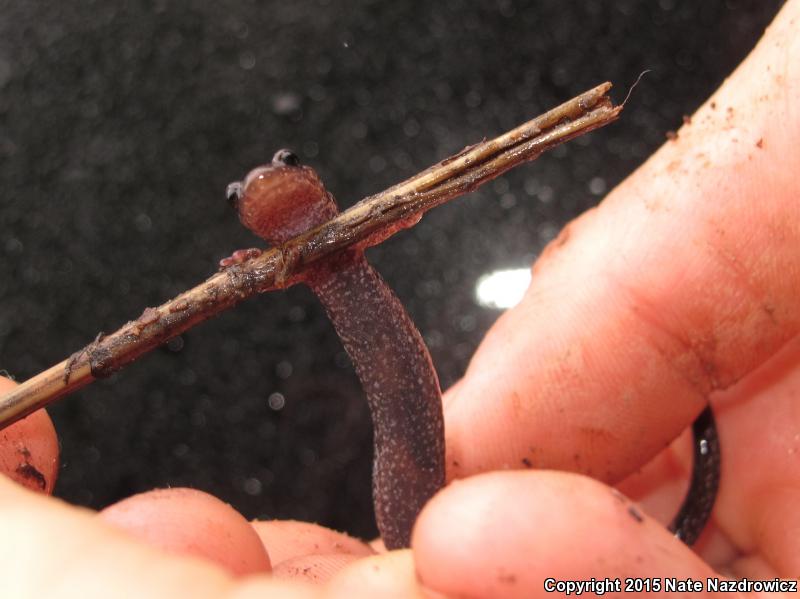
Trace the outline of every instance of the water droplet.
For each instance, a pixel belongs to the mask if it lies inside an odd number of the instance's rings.
[[[285,380],[291,376],[293,371],[293,367],[291,362],[285,360],[278,363],[275,369],[276,375],[280,378]]]
[[[285,406],[285,399],[284,395],[278,392],[274,392],[268,396],[268,404],[271,409],[275,411],[281,411]]]
[[[299,95],[290,91],[277,94],[272,99],[272,109],[275,114],[285,116],[290,115],[299,111],[301,103],[301,99]]]
[[[137,230],[142,233],[146,233],[152,229],[152,220],[147,214],[143,213],[138,213],[134,220],[134,225]]]
[[[256,478],[249,478],[244,481],[243,488],[244,492],[249,495],[254,496],[261,495],[263,486],[260,480]]]
[[[589,189],[590,193],[596,196],[599,196],[605,193],[607,186],[606,182],[603,178],[599,177],[595,177],[590,180],[589,185]]]
[[[475,316],[471,314],[468,314],[461,317],[458,323],[458,327],[461,331],[468,332],[474,331],[477,323]]]
[[[481,103],[482,99],[480,93],[475,90],[471,90],[465,95],[464,100],[466,106],[470,108],[474,108],[478,107]]]
[[[554,198],[554,191],[552,187],[545,185],[539,188],[536,194],[540,202],[547,204],[551,202]]]
[[[501,208],[508,210],[516,206],[517,201],[516,196],[512,193],[506,193],[501,196],[500,203]]]
[[[256,57],[254,53],[250,51],[245,51],[240,54],[238,59],[240,67],[245,70],[250,70],[254,68],[256,64]]]
[[[358,139],[363,139],[367,136],[368,130],[367,125],[363,122],[357,122],[352,126],[351,130],[351,134],[353,138]]]
[[[419,122],[415,118],[411,118],[406,120],[403,126],[403,130],[407,137],[414,137],[418,135],[421,129]]]
[[[12,237],[6,241],[5,245],[5,249],[8,254],[14,255],[22,253],[24,247],[21,241],[18,238]]]
[[[380,173],[386,168],[387,164],[386,160],[382,157],[377,155],[373,155],[369,161],[369,166],[373,173]]]
[[[194,370],[189,368],[183,370],[179,373],[178,378],[179,383],[185,386],[190,386],[196,383],[197,379],[197,376]]]

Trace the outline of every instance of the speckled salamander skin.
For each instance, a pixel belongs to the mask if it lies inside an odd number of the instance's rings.
[[[422,338],[398,299],[376,271],[368,264],[362,252],[357,253],[339,267],[317,277],[310,284],[324,306],[354,364],[367,396],[373,418],[375,454],[373,476],[373,492],[377,522],[387,548],[408,547],[414,521],[425,502],[444,485],[444,435],[439,384],[429,355]]]
[[[414,522],[422,507],[445,483],[444,429],[440,389],[437,376],[424,341],[399,300],[380,276],[368,263],[362,251],[353,250],[329,259],[309,271],[305,280],[321,301],[354,365],[366,394],[374,426],[374,448],[373,495],[378,528],[388,549],[408,547]],[[284,150],[277,152],[272,164],[253,170],[242,183],[229,185],[229,199],[234,201],[243,224],[273,245],[277,245],[333,217],[337,212],[335,202],[312,169],[299,165],[293,154]]]

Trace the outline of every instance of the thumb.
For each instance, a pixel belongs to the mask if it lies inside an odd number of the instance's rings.
[[[715,574],[699,557],[619,493],[587,477],[559,472],[494,472],[455,482],[434,498],[423,511],[416,525],[412,543],[418,577],[425,588],[449,596],[479,598],[486,597],[523,598],[552,596],[554,589],[562,596],[567,592],[555,586],[557,581],[619,581],[605,591],[618,593],[666,590],[660,586],[666,577],[694,578],[704,581]],[[649,586],[628,586],[625,579],[649,579]],[[596,589],[584,588],[583,592],[595,594]]]

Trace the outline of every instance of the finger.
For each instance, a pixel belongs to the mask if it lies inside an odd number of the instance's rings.
[[[553,472],[494,472],[455,482],[435,497],[422,512],[414,530],[412,547],[419,580],[426,587],[447,596],[472,597],[517,597],[552,596],[544,587],[545,579],[578,580],[648,577],[670,577],[704,579],[715,574],[695,554],[620,494],[589,478],[573,474]]]
[[[800,412],[800,337],[796,337],[771,359],[734,387],[715,396],[717,418],[726,438],[746,442],[728,442],[723,448],[721,482],[712,521],[695,547],[716,568],[740,578],[770,578],[776,576],[792,576],[800,567],[800,542],[795,535],[786,533],[800,527],[800,514],[792,506],[800,503],[796,481],[800,480]],[[639,502],[648,513],[656,515],[659,521],[666,525],[686,491],[688,474],[693,464],[689,434],[685,434],[639,472],[620,483],[619,489]]]
[[[377,599],[384,597],[411,599],[430,599],[434,596],[420,587],[414,565],[414,560],[410,550],[399,550],[364,558],[351,563],[330,580],[326,586],[326,599],[349,599],[353,597],[368,597]]]
[[[672,444],[639,470],[618,484],[616,488],[636,501],[646,512],[665,526],[672,520],[689,486],[689,478],[693,463],[693,447],[691,431],[687,429]],[[723,467],[729,456],[726,450]],[[702,538],[694,547],[703,545]],[[723,485],[728,481],[722,480]]]
[[[150,599],[173,599],[178,596],[196,599],[248,599],[257,597],[308,598],[320,596],[310,585],[273,580],[265,575],[254,575],[238,583],[220,567],[209,561],[182,555],[168,554],[135,540],[86,510],[69,506],[60,501],[32,493],[0,477],[0,576],[3,595],[17,599],[113,599],[124,597],[146,597]]]
[[[383,538],[378,537],[369,542],[369,546],[375,553],[380,554],[385,553],[388,551],[382,539]]]
[[[339,553],[333,554],[323,554],[303,555],[285,560],[275,566],[273,570],[273,578],[288,580],[299,580],[318,585],[327,582],[346,566],[360,559],[358,555]]]
[[[729,542],[740,550],[728,568],[740,577],[769,572],[774,576],[795,577],[800,569],[800,539],[796,533],[800,528],[800,485],[800,389],[800,338],[796,338],[773,359],[740,384],[719,396],[717,404],[724,420],[726,436],[747,442],[726,444],[722,472],[722,483],[715,519],[718,526],[722,527]]]
[[[344,533],[339,532],[311,523],[290,520],[286,521],[278,520],[269,521],[255,521],[251,523],[269,553],[273,566],[294,558],[312,555],[329,554],[341,554],[359,556],[373,555],[374,551],[365,543]]]
[[[99,513],[100,518],[142,541],[172,553],[191,555],[211,560],[236,576],[270,571],[270,560],[258,535],[248,521],[230,506],[213,496],[198,490],[185,488],[174,488],[147,492],[130,497],[106,508]]]
[[[663,448],[698,414],[712,390],[724,388],[753,371],[800,330],[797,290],[800,286],[800,221],[796,218],[800,181],[794,174],[800,151],[791,133],[800,127],[800,109],[795,101],[800,83],[800,43],[793,20],[800,20],[800,2],[788,2],[754,52],[682,130],[597,208],[571,224],[537,262],[524,302],[500,318],[479,348],[461,384],[445,400],[450,478],[490,469],[540,467],[579,471],[607,481],[618,481]]]
[[[57,478],[59,449],[57,437],[52,422],[44,409],[41,409],[5,429],[0,432],[0,472],[20,484],[30,489],[48,494],[52,493]],[[14,387],[17,383],[0,376],[0,394]]]

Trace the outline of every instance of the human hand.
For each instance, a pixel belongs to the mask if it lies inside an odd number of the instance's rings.
[[[800,203],[796,133],[800,128],[800,110],[794,101],[800,85],[800,2],[788,2],[755,51],[677,134],[597,207],[570,224],[535,263],[531,284],[522,303],[502,316],[485,338],[463,380],[444,398],[450,478],[479,475],[445,489],[428,505],[417,524],[413,546],[418,575],[427,586],[453,596],[511,597],[543,594],[543,580],[669,576],[704,580],[718,573],[748,578],[798,577],[800,562],[797,537],[800,470]],[[640,522],[603,482],[620,486],[665,523],[678,509],[692,462],[687,438],[662,454],[639,475],[632,476],[691,424],[710,397],[715,412],[722,446],[722,480],[711,523],[692,553],[650,517]],[[530,467],[558,471],[500,472]]]
[[[287,521],[249,522],[228,505],[210,495],[191,489],[163,489],[133,496],[96,513],[45,497],[54,487],[58,462],[58,444],[53,424],[42,409],[0,432],[0,538],[0,596],[4,598],[47,597],[52,599],[135,596],[155,599],[182,596],[215,598],[260,596],[295,597],[352,597],[350,584],[345,578],[338,589],[316,589],[301,582],[325,580],[352,561],[376,554],[368,544],[345,535],[313,524]],[[14,383],[0,376],[0,394],[13,387]],[[289,585],[287,578],[299,581]],[[272,577],[256,575],[272,573]]]
[[[800,82],[799,0],[788,3],[755,52],[681,131],[597,208],[572,223],[535,265],[532,284],[523,302],[500,319],[484,341],[464,379],[445,396],[449,478],[472,477],[449,486],[425,508],[415,529],[411,550],[364,557],[329,543],[325,552],[339,558],[327,585],[315,587],[259,576],[237,581],[210,563],[162,553],[134,542],[90,513],[27,492],[0,479],[0,587],[11,597],[146,597],[349,596],[414,596],[423,587],[449,596],[506,597],[542,595],[544,578],[577,579],[647,576],[708,577],[716,571],[753,578],[797,576],[799,551],[795,540],[800,419],[796,398],[800,390],[800,311],[796,302],[800,285],[800,185],[794,171],[800,110],[794,102]],[[641,522],[631,516],[629,503],[613,495],[604,483],[616,484],[635,472],[688,426],[710,396],[716,412],[723,453],[721,488],[710,528],[693,553],[647,516]],[[685,445],[677,444],[620,487],[641,501],[645,512],[669,518],[679,504],[690,457]],[[325,575],[314,543],[332,533],[314,527],[306,548],[283,554],[311,571]],[[225,531],[239,539],[218,557],[259,552],[247,524],[232,517]],[[264,535],[276,571],[280,535]],[[292,523],[282,525],[288,539],[297,534]]]

